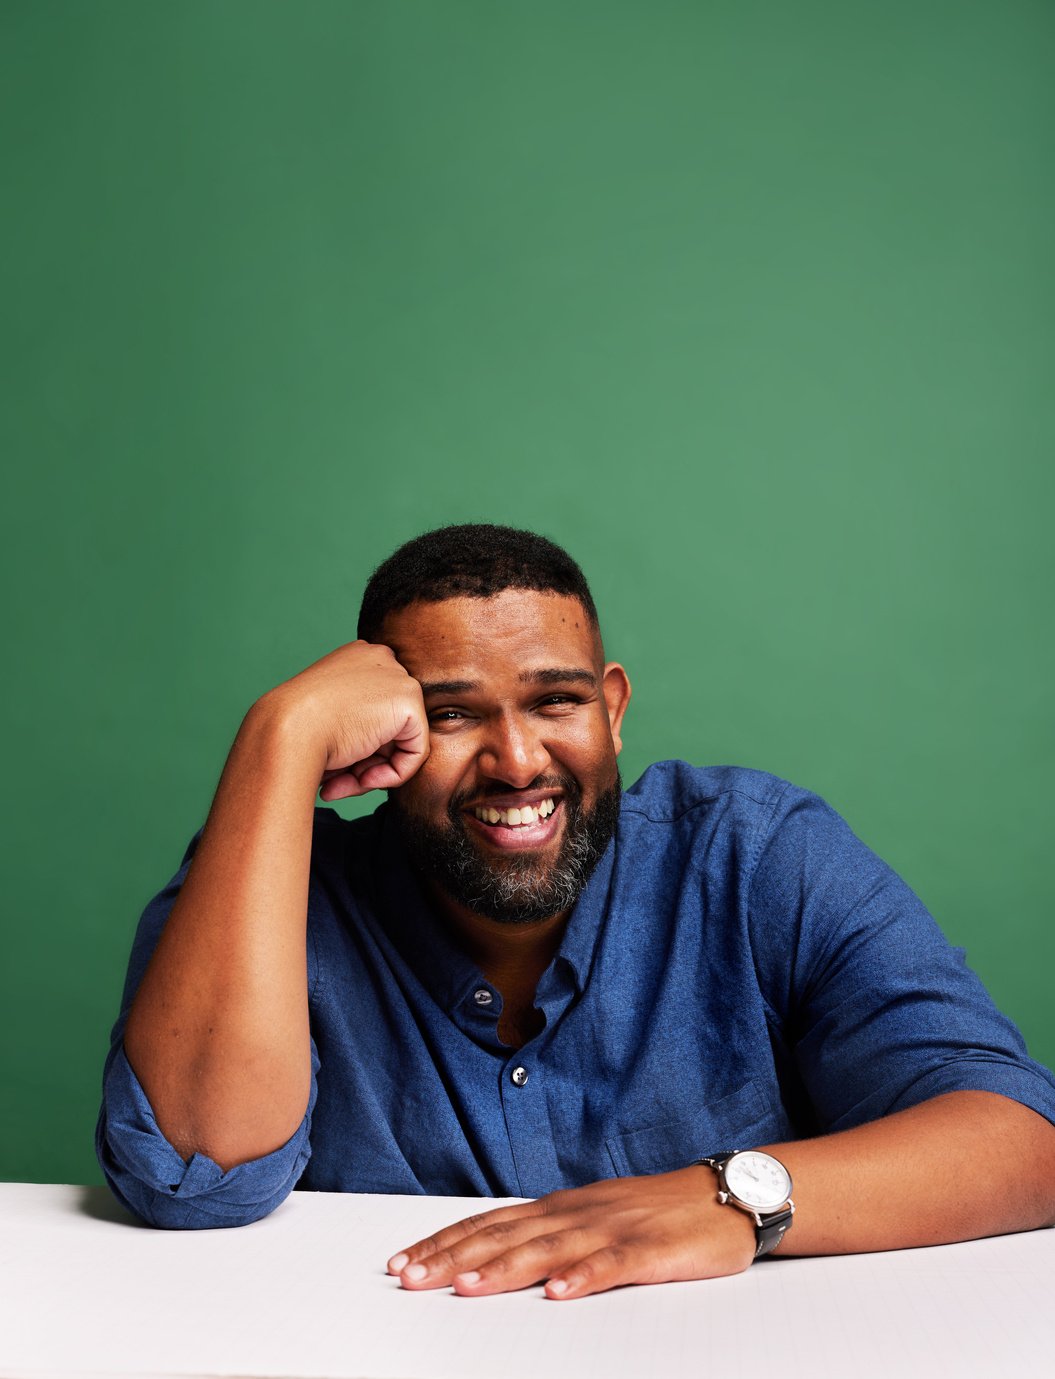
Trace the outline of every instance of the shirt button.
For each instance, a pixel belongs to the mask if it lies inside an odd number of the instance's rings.
[[[529,1075],[527,1069],[522,1066],[519,1066],[512,1071],[512,1081],[518,1087],[523,1087],[527,1083]]]
[[[477,1006],[484,1007],[491,1006],[493,999],[492,993],[489,990],[481,988],[474,992],[473,998]]]

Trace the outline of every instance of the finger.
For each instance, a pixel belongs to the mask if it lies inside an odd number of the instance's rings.
[[[654,1253],[631,1245],[610,1244],[552,1272],[545,1286],[546,1295],[553,1300],[568,1300],[604,1291],[618,1286],[655,1282],[668,1276],[661,1269]]]
[[[414,776],[427,759],[428,752],[409,751],[398,747],[392,751],[387,764],[396,778],[395,785],[401,785]]]
[[[395,788],[404,783],[407,774],[398,770],[393,762],[378,761],[357,767],[355,771],[360,786],[363,791]]]
[[[349,771],[343,771],[334,774],[331,778],[323,782],[319,790],[319,797],[323,800],[328,802],[357,796],[366,792],[366,787],[361,786],[357,778]]]
[[[493,1261],[507,1257],[520,1246],[540,1241],[537,1253],[550,1258],[558,1238],[566,1233],[567,1227],[555,1227],[545,1218],[531,1217],[499,1222],[477,1231],[460,1241],[406,1264],[400,1274],[405,1287],[430,1288],[448,1286],[460,1276],[472,1272],[474,1283],[480,1276],[477,1270],[486,1273]]]
[[[560,1229],[544,1231],[470,1269],[454,1274],[452,1285],[456,1293],[466,1296],[482,1296],[522,1289],[547,1279],[574,1266],[575,1262],[595,1251],[600,1235],[595,1229],[588,1230],[580,1226],[570,1226]]]
[[[474,1215],[457,1222],[399,1252],[389,1259],[387,1267],[390,1273],[399,1275],[408,1263],[420,1260],[450,1247],[478,1231],[508,1220],[543,1215],[539,1201],[533,1201]]]
[[[402,783],[401,778],[386,761],[376,760],[368,766],[358,762],[354,767],[334,773],[320,785],[319,794],[321,799],[328,801],[359,796],[375,789],[396,787]]]
[[[324,772],[319,793],[321,798],[327,801],[358,796],[371,790],[395,788],[404,783],[417,769],[416,765],[407,762],[403,754],[397,752],[391,757],[378,753],[346,768],[334,769]]]
[[[359,760],[337,767],[324,770],[321,779],[323,783],[351,773],[357,777],[361,771],[373,765],[387,763],[389,759],[389,753],[382,749]]]
[[[419,714],[409,714],[399,731],[394,734],[388,746],[405,755],[418,761],[422,761],[429,755],[430,743],[428,721],[423,708]]]

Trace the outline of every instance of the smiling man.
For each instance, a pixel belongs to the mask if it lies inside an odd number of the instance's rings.
[[[408,858],[469,954],[501,973],[498,1038],[516,1048],[541,1029],[545,1017],[534,1005],[537,983],[557,948],[569,913],[612,838],[619,818],[618,730],[630,695],[629,680],[619,664],[605,665],[597,626],[574,596],[550,591],[503,589],[486,598],[458,596],[434,603],[418,602],[385,618],[376,633],[421,686],[430,742],[429,762],[391,796]],[[335,782],[324,785],[324,797],[334,798]]]
[[[96,1147],[116,1195],[149,1223],[178,1228],[240,1225],[266,1215],[296,1186],[318,1190],[530,1197],[400,1248],[387,1265],[408,1290],[445,1286],[473,1296],[544,1282],[550,1298],[567,1299],[619,1285],[736,1273],[765,1253],[834,1253],[935,1244],[1055,1222],[1055,1079],[1037,1063],[908,887],[817,796],[761,771],[659,762],[624,794],[616,764],[631,684],[621,664],[605,661],[596,609],[580,569],[563,550],[533,533],[476,523],[427,533],[399,549],[370,579],[359,616],[359,641],[340,647],[252,705],[235,739],[205,826],[140,922],[106,1071]],[[354,823],[314,804],[386,789],[388,802]]]

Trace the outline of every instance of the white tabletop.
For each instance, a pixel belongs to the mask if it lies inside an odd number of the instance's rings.
[[[384,1261],[396,1249],[481,1207],[481,1200],[296,1193],[264,1222],[234,1230],[166,1232],[135,1225],[101,1188],[0,1183],[0,1375],[7,1379],[29,1376],[294,1376],[298,1379],[610,1379],[646,1375],[670,1379],[803,1377],[990,1376],[1051,1372],[1055,1343],[1055,1232],[1044,1231],[939,1248],[827,1259],[765,1260],[732,1279],[625,1289],[568,1303],[547,1301],[539,1288],[483,1299],[458,1298],[450,1292],[406,1293],[384,1273]]]

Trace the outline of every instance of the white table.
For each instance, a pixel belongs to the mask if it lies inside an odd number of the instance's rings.
[[[539,1288],[492,1298],[462,1299],[449,1292],[406,1293],[384,1273],[384,1260],[400,1246],[482,1207],[480,1200],[296,1193],[265,1221],[236,1230],[165,1232],[135,1225],[100,1187],[0,1184],[0,1374],[5,1379],[52,1376],[295,1376],[299,1379],[619,1379],[623,1376],[705,1379],[848,1376],[852,1379],[1039,1375],[1055,1367],[1055,1232],[1045,1231],[939,1248],[828,1259],[768,1260],[731,1279],[627,1289],[569,1303],[547,1301]]]

